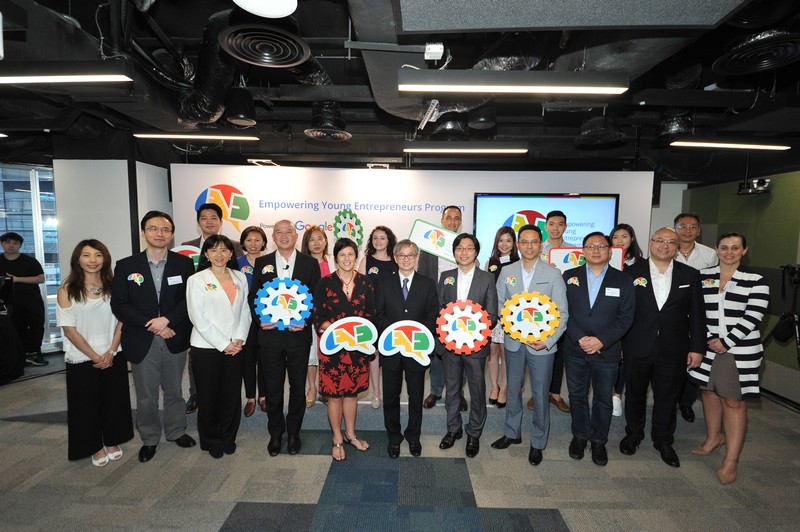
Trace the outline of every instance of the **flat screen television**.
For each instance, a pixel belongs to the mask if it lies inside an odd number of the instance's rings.
[[[565,193],[561,194],[505,193],[475,193],[474,198],[474,231],[481,245],[481,251],[478,257],[482,268],[491,255],[496,231],[503,226],[510,226],[516,233],[522,225],[531,224],[538,226],[546,240],[545,219],[548,212],[558,210],[564,212],[567,218],[567,228],[563,238],[566,243],[580,246],[585,235],[598,230],[608,235],[617,222],[619,206],[619,194],[579,194]]]

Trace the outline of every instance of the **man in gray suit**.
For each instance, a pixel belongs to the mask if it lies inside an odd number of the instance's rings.
[[[522,444],[521,432],[522,416],[522,390],[526,365],[528,367],[532,396],[534,400],[531,443],[529,454],[529,464],[538,465],[542,460],[542,452],[548,441],[550,424],[548,396],[558,339],[563,335],[568,318],[568,309],[565,284],[558,270],[541,259],[542,235],[539,228],[529,224],[520,228],[517,241],[522,260],[503,268],[496,284],[499,313],[506,302],[516,294],[524,292],[537,292],[551,298],[560,314],[559,323],[554,334],[541,341],[528,342],[524,344],[507,334],[504,341],[506,353],[506,366],[508,393],[504,436],[491,444],[494,449],[504,449],[513,444]]]
[[[456,354],[455,349],[460,346],[447,347],[437,342],[437,352],[441,353],[446,387],[445,404],[447,416],[447,432],[440,442],[439,449],[449,449],[463,436],[461,415],[459,406],[464,373],[466,373],[470,396],[469,411],[469,421],[464,429],[467,433],[466,456],[472,458],[478,454],[480,449],[480,439],[487,415],[486,404],[485,362],[491,348],[487,341],[478,353],[466,354]],[[468,300],[479,305],[487,312],[489,320],[488,333],[494,328],[497,318],[497,294],[494,284],[494,276],[476,267],[476,258],[480,251],[480,245],[476,237],[467,233],[462,233],[456,237],[453,243],[453,251],[459,268],[443,272],[438,283],[439,302],[444,307],[453,302]]]

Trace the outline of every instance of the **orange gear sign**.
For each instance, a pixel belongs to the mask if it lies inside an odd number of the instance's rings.
[[[437,332],[439,339],[449,351],[462,355],[468,355],[479,352],[486,345],[491,334],[491,325],[487,312],[478,304],[466,299],[466,301],[451,302],[441,310],[437,322]]]
[[[549,297],[538,292],[525,292],[514,295],[506,302],[501,313],[500,321],[505,332],[514,339],[523,342],[541,341],[554,334],[560,323],[560,314],[555,303]]]

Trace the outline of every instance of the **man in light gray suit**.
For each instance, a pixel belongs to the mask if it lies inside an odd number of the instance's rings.
[[[490,445],[496,449],[505,449],[511,445],[522,443],[521,433],[522,415],[522,390],[526,365],[528,369],[534,403],[531,443],[529,454],[529,463],[535,466],[542,462],[542,452],[548,441],[550,424],[548,395],[558,340],[565,330],[568,317],[568,309],[565,284],[559,271],[554,267],[540,259],[542,244],[541,230],[533,225],[524,225],[518,232],[518,246],[522,259],[503,268],[496,285],[499,314],[506,302],[516,294],[524,292],[536,292],[548,296],[555,304],[560,313],[559,324],[554,334],[541,341],[522,343],[506,334],[505,341],[508,394],[504,435]]]
[[[461,392],[465,372],[470,394],[469,413],[469,420],[464,429],[467,433],[466,456],[472,458],[478,454],[480,449],[480,439],[487,415],[486,404],[485,362],[490,350],[489,342],[478,352],[470,354],[456,354],[456,348],[464,347],[456,345],[449,348],[437,342],[437,353],[441,353],[445,379],[445,404],[447,416],[447,432],[439,444],[440,449],[450,449],[463,434],[460,410]],[[453,302],[468,300],[479,305],[487,312],[489,320],[488,329],[489,334],[497,322],[497,294],[494,284],[494,276],[476,267],[475,260],[480,251],[480,245],[476,237],[467,233],[463,233],[454,238],[453,249],[458,268],[443,272],[438,283],[439,302],[444,307]],[[453,322],[452,326],[457,326],[458,322]]]

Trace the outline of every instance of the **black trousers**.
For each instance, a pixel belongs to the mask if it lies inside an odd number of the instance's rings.
[[[258,339],[260,327],[260,322],[252,321],[245,344],[242,352],[244,356],[243,375],[243,379],[245,390],[245,397],[249,399],[265,396],[266,385],[264,375],[258,354],[259,350],[258,345]]]
[[[659,445],[663,443],[673,444],[676,424],[676,405],[681,392],[686,373],[685,358],[682,362],[661,356],[648,357],[647,359],[636,359],[626,355],[625,359],[626,399],[625,404],[626,434],[639,441],[643,439],[646,420],[646,405],[648,386],[652,385],[654,401],[652,416],[651,437],[654,444]]]
[[[291,435],[299,434],[306,409],[305,402],[306,393],[305,388],[310,347],[310,343],[304,343],[297,346],[278,348],[262,345],[259,349],[259,357],[266,384],[268,427],[269,434],[273,436],[280,436],[287,431]],[[284,417],[284,384],[287,377],[289,384],[288,413]]]
[[[206,450],[217,448],[235,443],[240,422],[242,401],[241,396],[243,356],[241,352],[233,357],[216,350],[199,348],[191,346],[197,391],[198,411],[197,426],[201,449]]]
[[[400,359],[389,365],[381,365],[383,389],[383,406],[384,422],[390,444],[400,444],[404,438],[410,442],[419,442],[420,438],[422,421],[424,385],[426,372],[420,364],[408,358],[397,354],[393,356]],[[408,411],[408,424],[404,434],[401,430],[400,411],[400,398],[404,373],[409,400]],[[408,367],[413,364],[417,367],[409,370]]]
[[[25,300],[15,301],[12,310],[12,319],[22,344],[23,349],[25,353],[35,353],[40,351],[44,332],[44,323],[45,315],[43,301],[38,297],[32,297]]]
[[[78,364],[66,364],[66,376],[68,428],[68,460],[82,459],[94,454],[105,446],[117,446],[132,439],[134,435],[130,398],[127,363],[121,352],[115,356],[113,365],[103,370],[94,368],[92,361]]]

